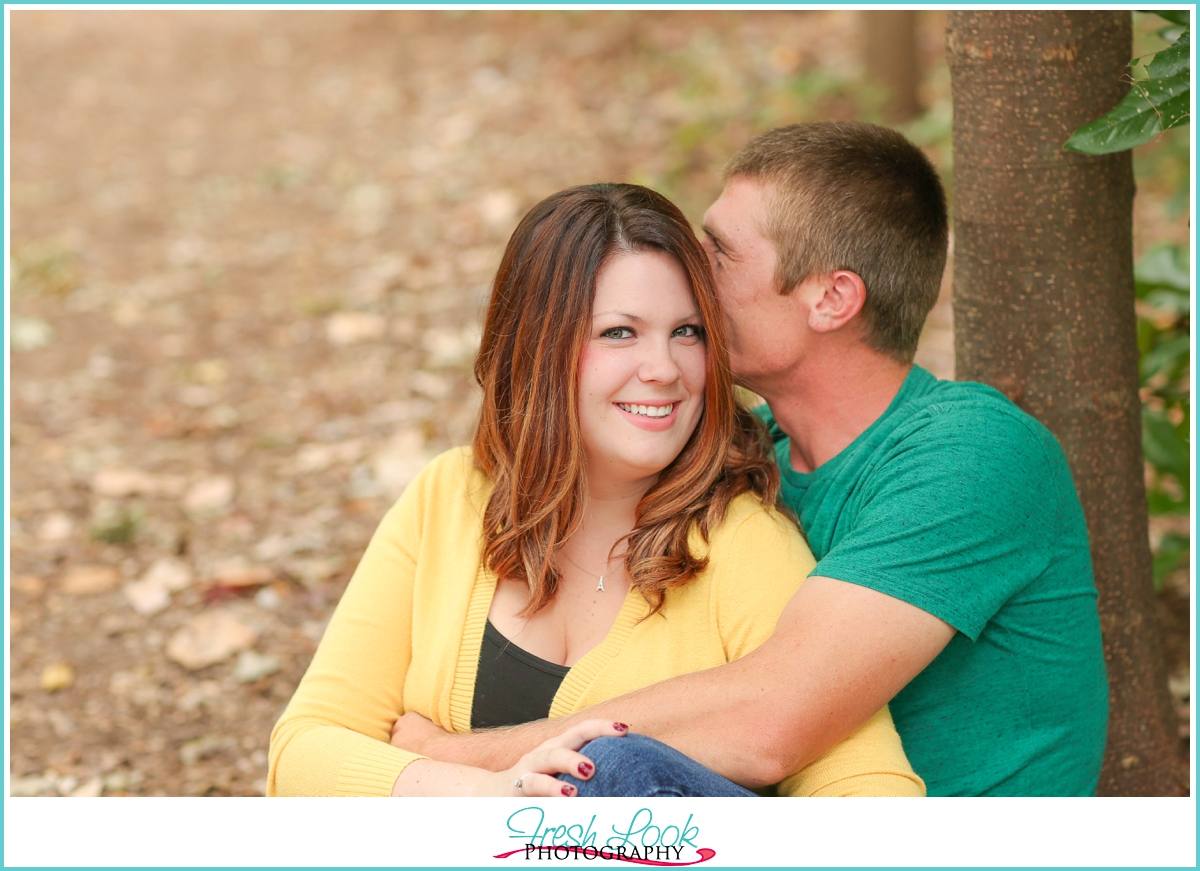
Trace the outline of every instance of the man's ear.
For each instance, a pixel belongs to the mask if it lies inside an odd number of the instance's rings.
[[[817,332],[831,332],[842,328],[857,316],[861,311],[865,302],[866,291],[864,282],[856,273],[846,270],[837,270],[820,276],[815,297],[809,311],[809,327]]]

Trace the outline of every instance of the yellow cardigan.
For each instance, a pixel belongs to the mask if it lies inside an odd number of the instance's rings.
[[[311,664],[271,736],[268,795],[388,795],[401,771],[420,755],[389,746],[390,727],[403,712],[417,711],[451,732],[468,732],[482,637],[497,579],[481,562],[483,513],[491,486],[474,466],[468,448],[445,452],[424,469],[382,521],[333,616]],[[561,717],[607,699],[677,675],[715,666],[741,657],[770,637],[780,612],[815,562],[805,542],[789,521],[747,495],[734,500],[708,546],[694,533],[693,553],[709,555],[709,568],[685,586],[667,592],[663,609],[652,618],[641,594],[631,591],[606,638],[572,667],[553,700],[550,717]],[[886,707],[850,738],[778,786],[782,795],[924,795],[924,785],[910,768]]]

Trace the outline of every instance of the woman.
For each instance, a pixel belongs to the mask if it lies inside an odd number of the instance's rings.
[[[455,732],[561,715],[665,678],[739,658],[764,640],[813,559],[797,530],[772,508],[779,481],[752,417],[735,404],[720,314],[704,253],[679,209],[651,190],[631,185],[596,185],[560,191],[535,207],[515,229],[497,273],[475,368],[484,398],[474,448],[452,450],[430,463],[385,517],[339,605],[307,673],[271,737],[269,794],[450,795],[575,795],[576,787],[555,778],[561,774],[588,780],[594,767],[578,750],[590,739],[625,734],[622,724],[586,720],[501,773],[437,762],[388,745],[390,726],[405,711],[416,711]],[[857,735],[779,786],[787,795],[849,790],[879,794],[921,794],[885,709]],[[720,777],[733,794],[749,794]]]

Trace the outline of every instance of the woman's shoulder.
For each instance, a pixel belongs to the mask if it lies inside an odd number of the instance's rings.
[[[422,474],[427,474],[439,480],[464,481],[474,475],[480,474],[474,464],[473,451],[470,446],[457,446],[443,452],[432,459],[422,470]]]
[[[766,533],[780,533],[799,536],[799,530],[793,521],[775,506],[765,505],[757,494],[742,493],[732,499],[727,507],[724,518],[713,532],[713,536],[722,535],[735,535]]]
[[[431,459],[417,474],[409,486],[418,485],[424,486],[462,483],[477,478],[483,480],[483,475],[474,464],[473,451],[469,446],[458,446],[445,451]]]
[[[481,499],[485,501],[491,485],[475,464],[471,447],[459,446],[448,450],[430,460],[415,476],[405,489],[397,502],[396,507],[415,502],[426,504],[433,502],[466,500],[475,504]]]
[[[710,553],[718,558],[730,555],[742,557],[778,553],[787,554],[789,559],[812,560],[811,553],[803,536],[791,518],[775,507],[764,505],[756,494],[742,493],[731,501],[720,524],[710,531]]]

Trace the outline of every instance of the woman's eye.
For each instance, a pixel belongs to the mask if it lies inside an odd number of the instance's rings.
[[[619,339],[632,338],[633,332],[629,327],[614,327],[601,333],[601,337],[611,339]]]
[[[704,334],[704,330],[701,326],[693,324],[688,324],[679,327],[673,332],[673,336],[681,338],[703,338]]]

